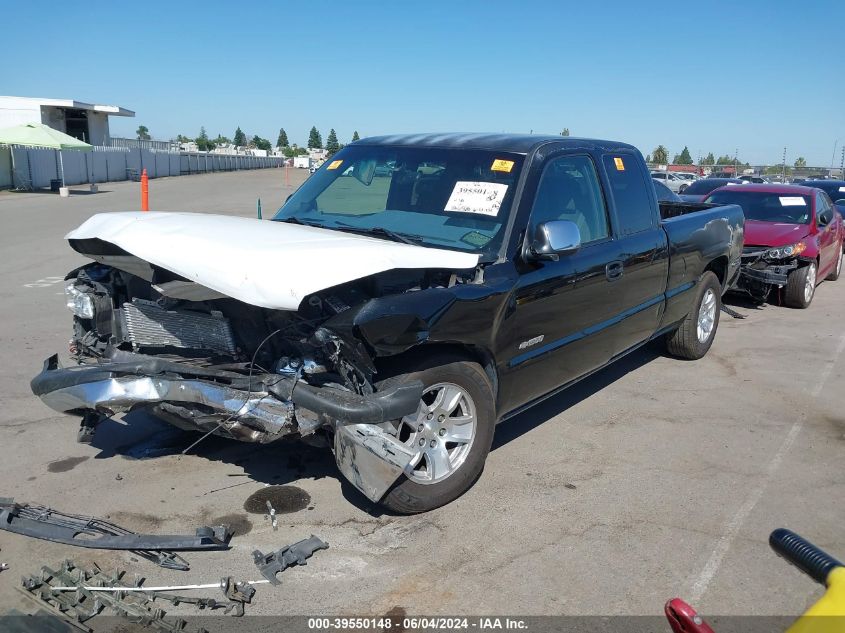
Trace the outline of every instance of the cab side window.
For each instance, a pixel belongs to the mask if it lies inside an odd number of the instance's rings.
[[[645,181],[638,163],[630,155],[604,155],[603,160],[616,210],[617,227],[617,233],[623,235],[629,235],[654,228],[656,223],[651,200],[648,189],[653,187],[650,180]],[[668,174],[663,176],[668,179]]]
[[[578,226],[583,244],[607,238],[609,234],[607,212],[598,177],[594,164],[588,156],[564,156],[551,160],[542,174],[532,210],[531,223],[534,228],[540,223],[556,220],[567,220],[573,222]]]

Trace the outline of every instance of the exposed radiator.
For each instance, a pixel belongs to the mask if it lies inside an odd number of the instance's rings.
[[[133,303],[123,303],[123,322],[127,340],[137,347],[172,347],[206,351],[235,356],[236,347],[230,325],[227,319],[218,313],[206,314],[189,311],[168,311],[155,304],[134,299]]]

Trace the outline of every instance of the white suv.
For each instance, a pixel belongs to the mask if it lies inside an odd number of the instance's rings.
[[[651,174],[652,178],[666,185],[671,190],[676,193],[682,193],[691,183],[687,180],[678,176],[672,172],[656,171],[652,171]]]

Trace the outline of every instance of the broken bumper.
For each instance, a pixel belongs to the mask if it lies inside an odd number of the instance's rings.
[[[414,455],[401,443],[377,425],[409,415],[418,409],[423,387],[421,383],[400,385],[388,390],[364,395],[329,387],[317,387],[306,382],[273,374],[256,376],[250,381],[243,375],[190,366],[150,357],[136,356],[127,361],[60,368],[56,354],[45,361],[43,370],[31,380],[31,389],[48,407],[62,413],[113,415],[140,407],[151,407],[154,412],[184,428],[207,431],[244,441],[266,443],[292,433],[307,435],[326,425],[335,429],[335,454],[340,470],[357,488],[374,501],[380,499],[407,467]]]
[[[749,267],[743,267],[741,270],[741,279],[753,282],[779,286],[786,285],[788,274],[796,266],[773,266],[760,269]]]

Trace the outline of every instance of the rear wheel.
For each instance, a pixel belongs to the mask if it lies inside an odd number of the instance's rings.
[[[721,305],[721,285],[717,276],[712,271],[707,271],[701,277],[698,286],[698,291],[692,309],[678,329],[666,336],[666,345],[669,353],[678,357],[693,360],[701,359],[712,345],[718,325]]]
[[[794,308],[806,309],[811,304],[815,291],[817,279],[817,266],[815,262],[812,262],[807,265],[790,272],[787,278],[787,282],[785,294],[785,302],[787,306]]]
[[[431,359],[416,371],[398,375],[378,384],[379,391],[395,384],[419,380],[424,384],[423,396],[415,413],[384,425],[385,430],[417,453],[401,478],[381,502],[394,511],[409,514],[427,511],[448,503],[461,495],[471,487],[481,473],[492,442],[495,425],[494,398],[490,383],[482,368],[476,363],[444,357]]]

